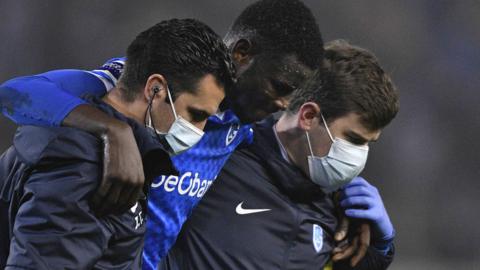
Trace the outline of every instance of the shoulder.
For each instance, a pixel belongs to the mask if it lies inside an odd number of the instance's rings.
[[[46,162],[50,160],[66,159],[87,161],[94,162],[98,162],[101,157],[101,144],[99,139],[88,133],[77,129],[62,127],[48,127],[26,126],[21,126],[16,131],[13,144],[21,160],[26,163],[32,165],[37,163],[42,160]]]
[[[222,169],[223,175],[230,175],[230,177],[237,179],[245,180],[249,181],[255,179],[264,179],[268,178],[266,171],[267,169],[264,162],[261,157],[256,154],[249,146],[240,150],[235,151],[230,157]]]

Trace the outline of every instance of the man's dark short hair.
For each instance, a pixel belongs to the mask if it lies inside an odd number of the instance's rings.
[[[245,9],[234,22],[227,34],[224,41],[229,45],[231,50],[235,41],[242,39],[246,39],[252,42],[253,52],[266,52],[282,54],[294,54],[304,64],[312,69],[317,69],[321,64],[321,60],[323,56],[323,42],[319,28],[314,17],[309,8],[304,5],[301,1],[295,0],[262,0],[252,4]]]
[[[171,88],[172,95],[176,96],[180,93],[185,91],[192,92],[196,91],[196,84],[200,78],[208,74],[212,74],[219,84],[229,89],[233,83],[234,71],[233,65],[228,51],[221,38],[207,25],[197,20],[191,19],[170,19],[159,23],[139,34],[129,46],[127,52],[127,61],[124,73],[121,78],[121,82],[125,87],[123,91],[127,100],[133,100],[137,95],[138,88],[144,86],[149,76],[153,74],[163,74]]]
[[[326,44],[325,49],[325,60],[323,73],[318,71],[302,88],[295,92],[288,109],[291,113],[295,113],[305,103],[311,101],[316,102],[320,107],[323,115],[329,121],[344,116],[350,112],[354,112],[360,115],[364,125],[371,130],[378,130],[386,126],[396,115],[399,109],[398,95],[389,75],[384,71],[373,54],[365,49],[353,46],[342,40],[337,40]]]

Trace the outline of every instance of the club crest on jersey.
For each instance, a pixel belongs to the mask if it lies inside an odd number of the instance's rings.
[[[233,141],[237,135],[240,128],[240,125],[237,123],[235,123],[230,126],[230,127],[226,137],[226,146],[230,145]]]
[[[323,246],[323,231],[321,227],[319,225],[315,224],[313,226],[313,245],[316,252],[319,253],[321,250]]]

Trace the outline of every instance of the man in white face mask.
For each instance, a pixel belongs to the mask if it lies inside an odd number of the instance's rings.
[[[12,147],[0,157],[0,190],[1,196],[0,219],[0,269],[142,269],[142,253],[146,229],[145,218],[146,201],[149,185],[153,178],[163,174],[173,175],[177,173],[170,157],[193,146],[203,135],[203,129],[208,117],[216,112],[225,95],[225,89],[233,83],[233,70],[227,49],[217,34],[203,23],[192,19],[174,19],[161,22],[139,34],[128,47],[126,68],[116,87],[102,97],[85,96],[85,104],[79,105],[79,109],[104,118],[109,116],[135,138],[133,150],[127,155],[138,155],[139,165],[129,161],[135,160],[126,158],[121,165],[126,171],[133,166],[142,168],[141,175],[136,177],[147,185],[124,189],[116,185],[104,185],[103,195],[110,194],[109,199],[100,199],[100,208],[91,207],[91,198],[100,183],[104,169],[111,160],[102,158],[110,151],[111,139],[119,137],[101,136],[104,144],[92,134],[72,128],[23,126],[19,127]],[[122,199],[127,199],[129,209],[105,214],[105,209]],[[161,216],[169,222],[178,218],[169,212]],[[166,228],[159,226],[159,231]]]
[[[299,168],[326,193],[344,189],[340,193],[341,205],[347,209],[345,212],[349,217],[370,220],[373,230],[373,238],[380,250],[386,254],[394,236],[394,231],[377,190],[362,178],[356,178],[366,166],[370,143],[378,140],[383,129],[395,116],[398,110],[398,98],[390,79],[381,69],[377,64],[375,57],[366,51],[348,45],[341,40],[329,44],[332,49],[327,51],[326,63],[327,71],[323,81],[322,91],[316,93],[310,92],[314,84],[319,82],[312,81],[296,94],[288,111],[281,116],[274,127],[284,158]],[[349,63],[348,57],[356,60]],[[351,57],[357,50],[359,55]],[[363,209],[358,216],[358,209]],[[352,264],[357,262],[353,259]]]
[[[253,144],[234,153],[210,189],[183,228],[161,269],[320,269],[329,261],[332,251],[336,257],[333,239],[337,223],[335,206],[332,192],[341,188],[340,203],[348,217],[367,219],[372,226],[371,244],[365,257],[336,263],[333,269],[386,269],[393,258],[393,243],[394,231],[377,190],[358,176],[366,164],[369,144],[378,139],[382,130],[395,116],[398,110],[398,97],[390,78],[382,69],[374,55],[363,49],[352,46],[345,42],[338,41],[326,45],[325,75],[319,72],[292,96],[287,111],[271,116],[254,126],[255,135]],[[358,239],[352,238],[353,246],[358,245]]]
[[[167,132],[163,132],[155,128],[155,125],[152,119],[152,103],[158,92],[160,91],[158,87],[155,88],[153,96],[149,100],[145,119],[147,128],[151,130],[158,141],[164,145],[171,155],[177,155],[187,150],[196,144],[202,137],[204,133],[203,130],[194,125],[176,113],[174,102],[169,88],[167,85],[166,90],[168,99],[168,103],[170,104],[174,116],[174,120]]]
[[[363,169],[366,163],[369,149],[368,145],[357,145],[343,138],[337,137],[334,138],[323,115],[320,113],[321,118],[325,128],[332,143],[327,154],[320,156],[314,154],[309,134],[309,131],[306,131],[306,136],[309,148],[310,154],[308,157],[308,162],[309,174],[313,182],[322,187],[325,192],[329,192],[334,191],[339,188],[350,182],[354,177],[358,176]]]

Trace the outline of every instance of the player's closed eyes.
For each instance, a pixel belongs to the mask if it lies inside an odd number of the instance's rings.
[[[190,107],[188,110],[189,113],[191,118],[191,122],[202,122],[206,120],[211,115],[205,111]]]
[[[359,145],[365,145],[370,142],[361,136],[353,132],[346,132],[344,135],[347,141],[351,142],[352,144]]]
[[[273,88],[275,89],[277,96],[284,96],[289,94],[293,92],[294,90],[294,88],[287,83],[285,82],[274,79],[270,79],[270,82]]]

